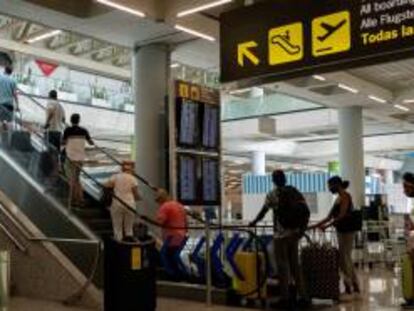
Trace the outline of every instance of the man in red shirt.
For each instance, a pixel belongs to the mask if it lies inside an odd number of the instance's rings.
[[[185,238],[187,234],[187,223],[186,212],[183,205],[178,202],[173,200],[165,189],[158,189],[156,196],[156,200],[160,207],[156,218],[158,223],[163,226],[162,231],[163,239],[165,242],[168,238],[170,240],[169,245],[175,248],[179,247],[182,242]]]
[[[172,199],[165,189],[157,189],[156,200],[160,207],[156,217],[157,221],[162,226],[162,235],[163,241],[168,243],[166,251],[167,251],[168,265],[175,271],[179,273],[178,265],[174,259],[174,255],[180,250],[181,245],[185,239],[187,234],[187,223],[186,212],[183,205]]]

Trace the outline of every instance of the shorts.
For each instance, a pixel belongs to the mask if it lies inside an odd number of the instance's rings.
[[[414,231],[410,231],[409,235],[407,239],[407,251],[409,252],[413,252],[414,250]]]
[[[79,180],[83,164],[81,161],[71,161],[68,159],[66,159],[64,167],[65,169],[65,173],[68,179],[74,179]]]
[[[0,121],[9,123],[13,121],[13,116],[14,108],[13,104],[9,103],[5,104],[0,104]]]
[[[61,142],[62,136],[61,132],[57,131],[48,131],[47,137],[48,139],[49,147],[51,147],[52,151],[57,154],[60,152],[61,146]]]

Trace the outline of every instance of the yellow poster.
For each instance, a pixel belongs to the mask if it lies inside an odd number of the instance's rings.
[[[139,270],[142,268],[141,257],[141,248],[137,247],[133,247],[131,251],[131,269],[134,270]]]

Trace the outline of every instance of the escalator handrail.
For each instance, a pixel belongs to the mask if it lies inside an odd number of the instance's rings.
[[[117,159],[108,152],[103,148],[95,144],[94,146],[97,150],[101,152],[111,160],[115,163],[120,166],[122,166],[122,162]],[[44,110],[46,110],[46,108],[36,99],[30,94],[25,92],[20,89],[18,89],[20,94],[28,98],[39,107]],[[145,185],[151,189],[153,191],[155,191],[159,188],[154,186],[148,181],[144,178],[134,172],[133,175],[135,177]],[[64,125],[69,126],[69,123]]]

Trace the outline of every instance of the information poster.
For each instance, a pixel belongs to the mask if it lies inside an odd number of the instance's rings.
[[[262,78],[261,82],[275,81],[308,75],[346,69],[412,57],[412,44],[414,37],[414,1],[410,0],[320,0],[316,1],[302,0],[270,0],[222,14],[220,22],[221,32],[221,72],[222,82],[246,80],[244,85],[254,84],[256,78]]]

